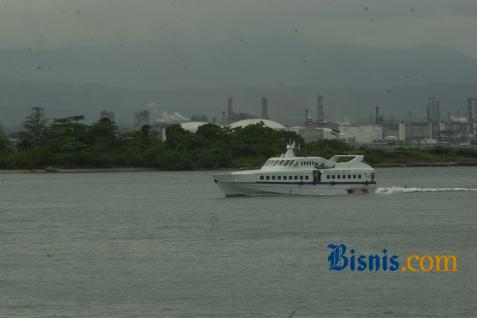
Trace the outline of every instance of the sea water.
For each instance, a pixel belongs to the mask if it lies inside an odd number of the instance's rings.
[[[477,168],[465,168],[399,168],[377,169],[378,190],[372,195],[332,196],[314,197],[276,196],[225,198],[213,182],[210,172],[161,172],[73,174],[0,174],[0,317],[356,317],[477,316]],[[366,272],[330,271],[327,261],[329,243],[344,243],[365,254],[378,252],[385,248],[391,255],[456,255],[457,273]]]

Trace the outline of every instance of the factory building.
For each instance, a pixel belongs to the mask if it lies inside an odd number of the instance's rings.
[[[440,122],[440,107],[439,102],[436,98],[432,97],[429,97],[426,110],[427,116],[427,121],[431,124],[432,136],[433,139],[438,139],[441,137]]]
[[[427,122],[415,122],[411,123],[407,130],[407,136],[412,135],[412,140],[413,140],[417,142],[421,142],[427,139],[431,139],[432,137],[432,125]]]
[[[302,137],[306,144],[307,143],[316,142],[322,140],[336,140],[338,135],[337,131],[333,131],[333,130],[329,128],[315,127],[307,127],[295,126],[289,128],[289,131],[295,132],[297,134]]]
[[[470,130],[468,122],[468,118],[464,117],[458,117],[448,114],[447,122],[441,124],[442,134],[442,141],[458,143],[468,142],[470,135]]]
[[[324,110],[324,98],[322,95],[318,94],[316,98],[316,120],[314,121],[309,112],[308,108],[305,108],[305,117],[304,126],[307,127],[323,127],[332,128],[325,125]]]
[[[304,127],[298,126],[290,127],[289,130],[296,133],[302,137],[306,143],[315,142],[322,140],[342,140],[351,144],[364,145],[374,144],[378,142],[382,141],[383,129],[381,126],[373,124],[361,125],[353,125],[349,123],[336,123],[335,128],[321,127]]]
[[[467,103],[467,114],[468,130],[468,134],[471,135],[475,138],[477,135],[477,99],[475,98],[468,98]]]
[[[226,119],[226,123],[229,124],[238,121],[246,119],[250,119],[254,117],[253,116],[247,113],[241,112],[235,112],[233,108],[233,97],[229,97],[227,101]]]
[[[190,117],[190,121],[195,122],[209,122],[209,119],[207,115],[203,114],[194,114]]]
[[[348,123],[340,124],[338,129],[342,137],[341,138],[353,143],[360,145],[373,144],[377,142],[382,141],[383,131],[383,127],[379,125],[374,124],[362,125],[352,125]]]

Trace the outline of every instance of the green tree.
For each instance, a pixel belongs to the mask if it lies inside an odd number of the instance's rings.
[[[230,138],[230,130],[213,124],[206,124],[199,127],[196,133],[197,135],[201,136],[207,140],[207,142],[212,143],[222,143],[224,144],[228,142]]]
[[[14,148],[10,141],[9,140],[4,134],[2,130],[0,128],[0,169],[9,169],[14,168],[14,160],[13,156],[14,152]]]
[[[119,130],[115,123],[106,118],[102,118],[97,122],[88,127],[88,133],[87,142],[88,146],[81,154],[84,161],[83,163],[89,166],[109,166],[114,165],[119,161],[116,151],[119,144]]]
[[[20,135],[20,140],[19,147],[22,149],[41,148],[45,146],[47,142],[47,128],[48,120],[46,117],[44,109],[41,107],[34,107],[32,113],[27,116],[23,124],[24,131]]]
[[[120,161],[118,163],[122,165],[145,166],[157,166],[158,164],[157,156],[160,151],[160,147],[161,143],[157,133],[150,126],[146,125],[139,130],[121,136],[119,144],[117,148],[117,154],[116,158]]]
[[[8,138],[5,135],[1,129],[0,130],[0,155],[10,154],[13,149],[12,145]]]
[[[81,122],[84,120],[84,116],[74,116],[71,117],[56,119],[48,126],[48,149],[54,164],[71,165],[79,165],[84,164],[81,153],[85,149],[86,149],[91,139],[88,130],[88,126]]]
[[[90,134],[92,141],[93,146],[99,149],[107,151],[111,151],[117,143],[119,134],[119,130],[116,124],[107,118],[102,118],[97,122],[93,124],[90,128]]]
[[[176,150],[181,151],[191,152],[195,150],[205,146],[207,144],[207,140],[203,137],[199,135],[185,130],[179,125],[175,124],[167,127],[166,132],[166,141],[165,143],[167,148]]]

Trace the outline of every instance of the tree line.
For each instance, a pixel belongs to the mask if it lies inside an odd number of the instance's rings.
[[[302,138],[293,132],[272,130],[262,124],[252,125],[242,128],[229,129],[212,124],[203,125],[194,133],[184,130],[178,125],[168,126],[166,130],[167,140],[161,141],[160,133],[145,125],[141,130],[121,133],[115,123],[105,118],[91,124],[84,123],[84,116],[77,116],[48,120],[43,108],[37,106],[25,119],[22,132],[15,134],[16,143],[12,143],[4,134],[0,132],[0,169],[40,169],[49,167],[66,168],[148,167],[166,170],[182,170],[228,168],[259,167],[267,158],[284,153],[287,142],[294,141],[301,146],[296,155],[320,156],[328,158],[336,154],[364,154],[366,162],[373,164],[406,165],[448,163],[467,165],[477,165],[477,151],[470,149],[457,149],[438,147],[430,149],[407,148],[402,147],[383,149],[354,148],[338,140],[326,140],[305,144]]]
[[[282,153],[288,141],[304,142],[299,136],[291,132],[273,130],[260,124],[242,128],[230,129],[211,124],[202,125],[195,133],[184,130],[178,125],[168,126],[166,130],[166,142],[161,140],[160,133],[145,125],[141,130],[120,133],[118,126],[107,118],[103,118],[91,124],[84,123],[84,116],[76,116],[51,120],[47,119],[44,109],[36,106],[31,114],[27,116],[23,124],[23,130],[15,135],[16,142],[12,143],[4,134],[0,133],[0,169],[39,169],[49,167],[74,168],[103,167],[149,167],[167,170],[180,170],[247,167],[259,166],[268,157]]]

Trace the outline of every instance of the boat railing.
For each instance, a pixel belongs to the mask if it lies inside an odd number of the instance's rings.
[[[335,155],[329,159],[330,162],[339,163],[345,163],[362,162],[364,158],[364,156],[362,155]],[[349,158],[349,160],[343,160],[341,159],[346,159],[344,158]]]

